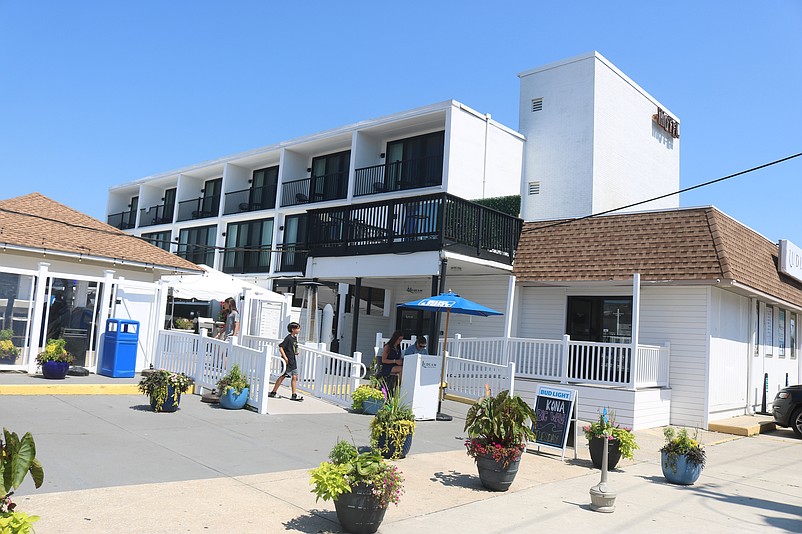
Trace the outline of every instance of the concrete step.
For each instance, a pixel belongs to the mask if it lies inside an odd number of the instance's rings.
[[[771,416],[761,415],[754,415],[752,416],[740,416],[708,423],[708,430],[711,431],[741,436],[752,436],[772,431],[777,428]]]

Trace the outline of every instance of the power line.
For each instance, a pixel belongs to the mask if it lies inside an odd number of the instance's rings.
[[[604,215],[661,199],[710,185],[752,172],[781,163],[802,156],[802,152],[748,169],[726,176],[712,180],[676,191],[627,205],[596,213],[572,219],[565,220],[536,228],[540,230]]]

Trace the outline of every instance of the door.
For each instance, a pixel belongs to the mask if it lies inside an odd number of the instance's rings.
[[[350,163],[350,150],[314,158],[312,162],[312,174],[310,184],[310,202],[345,198],[347,194],[347,186]]]
[[[99,282],[67,278],[49,277],[47,283],[44,316],[42,326],[41,338],[42,345],[51,339],[62,339],[66,341],[65,348],[75,359],[74,365],[90,368],[95,366],[96,360],[98,335],[100,331],[97,327],[98,307],[98,298],[103,284]]]

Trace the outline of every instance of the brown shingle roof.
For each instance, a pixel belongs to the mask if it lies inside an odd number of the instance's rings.
[[[639,272],[642,280],[706,281],[731,280],[797,305],[802,305],[802,283],[777,272],[778,245],[712,207],[708,207],[603,216],[576,220],[528,222],[524,225],[512,272],[520,282],[587,281],[630,280],[634,272]]]
[[[68,207],[38,193],[27,195],[0,201],[0,244],[16,246],[38,250],[44,249],[112,260],[150,264],[157,268],[202,271],[197,265]]]

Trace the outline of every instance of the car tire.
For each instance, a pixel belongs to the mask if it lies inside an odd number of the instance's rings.
[[[789,421],[789,425],[797,436],[802,437],[802,406],[798,406],[794,411]]]

